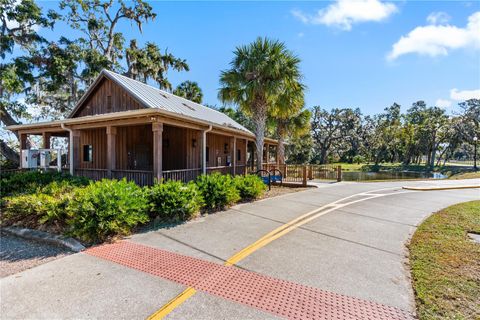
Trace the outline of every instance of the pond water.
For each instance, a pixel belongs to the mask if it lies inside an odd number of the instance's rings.
[[[344,171],[342,174],[342,181],[357,181],[380,180],[385,180],[408,179],[425,179],[429,178],[438,179],[443,179],[448,177],[440,173],[425,172],[403,171],[398,172],[390,171],[368,172],[353,172]]]

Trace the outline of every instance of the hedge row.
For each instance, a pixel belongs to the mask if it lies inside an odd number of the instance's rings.
[[[252,175],[232,177],[228,175],[215,174],[200,176],[195,182],[185,183],[174,181],[168,181],[149,187],[141,188],[134,183],[123,180],[103,180],[89,183],[85,187],[85,181],[66,176],[61,179],[54,174],[38,173],[19,173],[31,187],[26,188],[8,189],[9,196],[4,198],[2,224],[19,224],[33,228],[45,227],[60,230],[69,235],[74,236],[88,243],[97,243],[118,235],[128,235],[135,226],[156,219],[167,221],[180,221],[187,220],[195,216],[202,210],[211,211],[225,208],[241,200],[252,200],[261,196],[266,188],[260,178]],[[37,175],[41,175],[34,186],[30,185]],[[20,181],[20,178],[11,176],[9,181]],[[7,182],[2,179],[2,185]]]

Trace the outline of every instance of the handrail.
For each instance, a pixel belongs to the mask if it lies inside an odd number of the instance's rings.
[[[153,170],[139,170],[123,169],[113,169],[110,171],[114,172],[118,172],[135,173],[153,173]]]
[[[205,168],[208,170],[209,169],[220,169],[227,168],[231,168],[234,166],[217,166],[215,167],[209,167]]]
[[[199,171],[202,169],[200,168],[195,168],[191,169],[182,169],[168,170],[164,170],[161,172],[166,173],[175,173],[180,172],[195,171]]]

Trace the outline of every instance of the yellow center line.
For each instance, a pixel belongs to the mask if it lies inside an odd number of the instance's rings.
[[[317,218],[330,212],[351,204],[371,199],[393,194],[398,194],[400,193],[376,194],[368,194],[371,192],[376,192],[385,190],[396,189],[394,188],[387,188],[366,192],[359,193],[338,200],[306,213],[271,231],[250,245],[246,247],[228,259],[224,264],[226,266],[231,266],[236,264],[254,252],[293,230]],[[161,320],[190,297],[194,295],[196,291],[193,287],[189,287],[182,292],[163,306],[158,310],[147,318],[149,320]],[[362,199],[340,204],[338,203],[340,202],[360,195],[364,195],[367,197]],[[406,193],[410,191],[400,192],[401,193]]]
[[[166,304],[161,308],[147,318],[148,319],[161,319],[163,318],[171,312],[178,306],[181,304],[190,297],[194,295],[197,291],[192,287],[188,287],[188,288],[175,297]]]

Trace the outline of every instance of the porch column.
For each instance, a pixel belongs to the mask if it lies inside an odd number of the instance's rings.
[[[27,149],[27,145],[28,135],[26,133],[22,133],[21,135],[20,133],[20,149],[22,150]]]
[[[47,132],[43,132],[42,135],[42,139],[43,145],[41,146],[45,149],[50,149],[50,143],[51,133]]]
[[[233,157],[232,161],[233,165],[233,176],[237,175],[236,174],[237,156],[236,138],[236,136],[234,136],[233,139]]]
[[[269,146],[270,146],[267,142],[266,147],[266,161],[267,165],[270,161],[269,152]],[[267,166],[268,169],[268,164]]]
[[[108,126],[107,128],[106,126],[107,142],[107,161],[108,177],[112,178],[112,170],[115,170],[116,166],[116,139],[117,129],[116,127]]]
[[[22,163],[23,165],[23,157],[22,150],[23,150],[27,149],[27,145],[28,135],[24,133],[20,133],[22,134],[19,134],[20,146],[20,160],[19,167],[22,168],[23,168]]]
[[[73,140],[69,143],[72,143],[73,147],[73,157],[72,155],[73,161],[71,165],[72,166],[74,166],[71,168],[71,172],[73,175],[75,169],[80,167],[80,160],[81,156],[80,147],[80,131],[78,130],[73,130],[71,135]]]
[[[157,179],[159,182],[162,178],[162,146],[163,142],[162,138],[163,128],[163,123],[154,122],[152,123],[153,139],[153,171],[154,179]]]
[[[248,162],[247,164],[248,158],[248,139],[245,139],[245,148],[244,163],[245,167],[244,168],[244,175],[246,175],[248,171],[247,169],[248,167]]]
[[[206,130],[202,130],[201,135],[201,141],[200,146],[201,144],[201,151],[200,155],[201,159],[201,164],[202,174],[206,175],[206,149],[207,143],[206,134]]]
[[[202,136],[201,140],[202,140],[201,160],[202,174],[206,175],[207,171],[207,133],[211,131],[212,130],[212,126],[210,125],[208,129],[204,130],[202,130]]]

